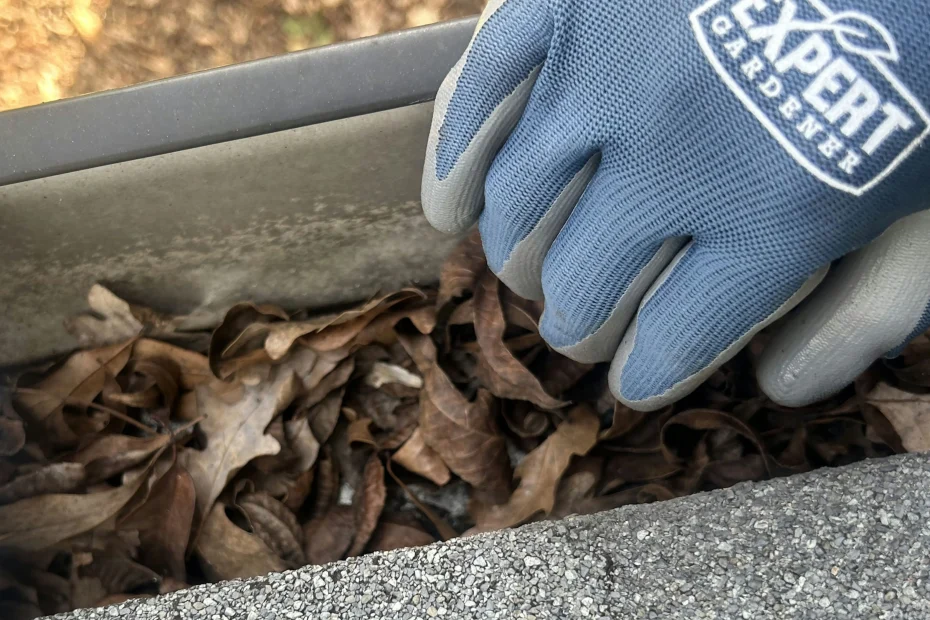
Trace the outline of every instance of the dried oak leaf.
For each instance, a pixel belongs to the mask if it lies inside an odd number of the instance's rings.
[[[424,388],[421,392],[420,427],[425,443],[439,454],[449,468],[472,486],[482,488],[497,498],[509,495],[510,467],[505,440],[497,425],[493,409],[494,399],[488,392],[480,389],[474,402],[469,402],[437,364],[435,346],[428,336],[398,334],[399,339],[424,376]]]
[[[384,468],[377,454],[372,454],[368,461],[362,474],[361,487],[355,498],[355,515],[356,533],[352,544],[347,553],[348,558],[359,555],[364,549],[377,526],[386,498],[386,488],[384,480]]]
[[[7,504],[20,500],[41,495],[72,492],[84,486],[87,480],[87,475],[83,465],[75,463],[53,463],[13,479],[0,487],[0,505]]]
[[[520,484],[506,504],[492,506],[482,510],[472,531],[476,533],[510,527],[524,522],[539,512],[549,514],[554,508],[558,485],[573,456],[583,456],[596,445],[599,428],[599,420],[591,410],[582,405],[572,409],[567,419],[537,448],[528,454],[520,463],[515,472],[515,477],[520,479]]]
[[[437,540],[414,522],[400,523],[387,520],[382,520],[373,534],[366,549],[367,552],[386,551],[423,546],[433,543]]]
[[[393,461],[399,464],[409,471],[420,475],[440,486],[449,482],[451,474],[448,468],[437,453],[425,443],[422,432],[418,427],[406,442],[391,457]]]
[[[235,403],[229,404],[205,385],[198,387],[198,408],[207,418],[199,424],[207,442],[205,449],[199,451],[190,449],[184,450],[179,457],[181,463],[192,476],[197,494],[197,506],[200,516],[210,514],[211,506],[231,477],[250,461],[260,456],[278,454],[281,445],[264,431],[272,420],[293,401],[301,388],[298,376],[306,374],[317,358],[310,352],[298,352],[285,363],[274,368],[272,379],[266,383],[245,388],[243,396]]]
[[[904,448],[910,452],[920,452],[930,450],[930,395],[909,393],[881,381],[866,396],[866,402],[875,407],[888,419],[899,436]]]
[[[131,304],[123,300],[101,284],[94,284],[88,293],[87,300],[89,308],[102,319],[90,314],[81,315],[65,321],[65,329],[76,338],[81,348],[100,347],[128,340],[144,333],[154,338],[164,337],[174,333],[186,317],[172,317],[161,314],[146,307]]]
[[[237,505],[245,512],[254,533],[291,568],[296,568],[305,564],[303,533],[295,515],[282,503],[265,493],[248,493],[237,498]]]
[[[486,270],[486,260],[479,232],[476,228],[472,233],[457,246],[442,265],[440,276],[440,286],[436,303],[437,307],[441,308],[454,298],[460,297],[474,290],[478,280]]]
[[[303,529],[306,542],[305,549],[305,555],[308,562],[317,565],[329,563],[342,559],[352,544],[355,537],[355,511],[352,506],[343,506],[339,505],[332,508],[323,515],[305,523]]]
[[[43,549],[94,528],[112,517],[129,502],[147,478],[144,474],[131,475],[127,472],[122,486],[110,490],[81,495],[57,494],[44,495],[21,500],[5,506],[0,506],[0,549],[9,548],[29,551]],[[142,471],[148,471],[146,466]]]
[[[234,524],[226,515],[226,505],[217,502],[212,508],[200,532],[195,547],[205,574],[212,581],[218,581],[258,576],[273,572],[280,572],[287,569],[287,564],[256,535],[245,531]]]
[[[529,401],[543,409],[556,409],[566,406],[567,402],[556,399],[546,392],[538,378],[517,359],[504,343],[504,333],[507,328],[499,296],[499,282],[490,271],[479,280],[475,293],[475,330],[483,361],[487,364],[482,377],[487,386],[497,397]]]
[[[186,580],[185,554],[192,529],[196,498],[193,480],[188,472],[180,465],[174,464],[154,485],[145,503],[121,524],[124,528],[138,531],[140,539],[140,556],[143,563],[165,577],[181,581]]]

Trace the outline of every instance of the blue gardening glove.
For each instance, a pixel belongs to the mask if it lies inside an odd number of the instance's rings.
[[[655,410],[687,394],[766,326],[790,310],[822,281],[830,262],[870,242],[899,218],[925,208],[930,182],[930,154],[923,144],[930,122],[925,106],[930,102],[930,4],[925,0],[620,0],[491,0],[467,51],[443,83],[437,98],[422,187],[424,211],[434,227],[460,233],[478,220],[490,266],[517,294],[546,301],[540,331],[554,349],[585,363],[611,360],[610,385],[619,400],[639,410]],[[927,323],[925,294],[919,310],[889,311],[896,328],[873,338],[874,321],[849,322],[844,329],[800,330],[794,321],[780,337],[782,354],[769,357],[764,384],[778,398],[791,402],[801,362],[805,340],[820,336],[819,349],[860,357],[848,369],[882,352],[855,344],[868,339],[892,350],[903,342],[887,334],[915,333]],[[849,300],[859,310],[897,291],[890,281]],[[843,291],[871,268],[852,266],[832,287]],[[841,316],[842,304],[822,301],[811,312],[819,317]],[[922,263],[896,284],[930,278]],[[867,249],[863,263],[879,259]],[[825,390],[809,388],[805,399]]]

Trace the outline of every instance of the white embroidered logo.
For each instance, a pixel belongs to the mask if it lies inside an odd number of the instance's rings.
[[[901,83],[889,67],[901,60],[893,37],[883,25],[870,16],[857,11],[834,12],[820,0],[710,0],[690,14],[691,24],[702,50],[726,85],[797,162],[818,179],[833,187],[860,196],[874,187],[896,168],[930,132],[930,117],[919,100]]]

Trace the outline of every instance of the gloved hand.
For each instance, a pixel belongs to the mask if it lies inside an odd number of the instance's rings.
[[[872,241],[897,219],[930,206],[930,151],[922,145],[930,123],[930,48],[923,39],[930,26],[930,3],[916,0],[491,0],[469,47],[444,82],[437,98],[422,187],[424,212],[437,229],[459,233],[478,221],[490,267],[519,295],[546,301],[540,333],[557,351],[584,362],[613,360],[609,380],[615,396],[633,408],[652,411],[687,394],[766,326],[792,309],[822,281],[830,262]],[[777,400],[798,404],[837,388],[878,355],[896,347],[929,323],[930,271],[927,254],[928,216],[919,216],[845,262],[809,306],[783,328],[762,365],[762,384]]]

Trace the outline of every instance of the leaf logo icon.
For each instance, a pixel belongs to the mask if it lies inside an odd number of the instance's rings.
[[[826,21],[840,46],[849,52],[871,59],[882,59],[897,63],[900,57],[895,41],[887,29],[875,19],[869,15],[853,11],[843,11],[830,16]]]

